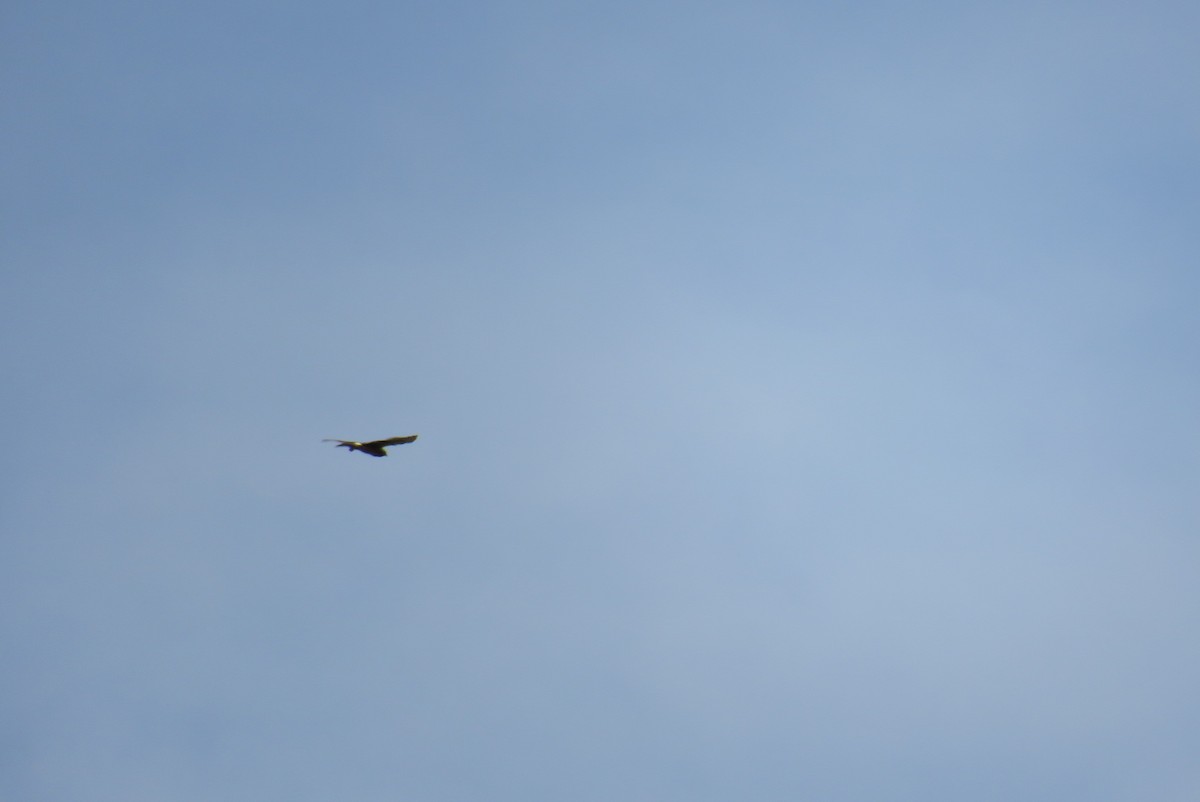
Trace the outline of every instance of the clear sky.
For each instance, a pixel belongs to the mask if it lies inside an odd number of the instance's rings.
[[[1200,7],[1194,2],[797,3],[767,0],[552,2],[64,2],[10,2],[0,18],[2,213],[0,324],[6,446],[0,468],[0,798],[17,802],[393,802],[1190,802],[1200,797],[1200,172]],[[421,434],[380,460],[319,441]]]

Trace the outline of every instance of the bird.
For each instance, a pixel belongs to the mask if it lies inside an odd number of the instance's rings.
[[[323,440],[323,442],[337,442],[339,447],[345,447],[352,451],[358,451],[376,457],[384,457],[388,455],[384,447],[410,443],[416,440],[418,435],[412,435],[365,442],[330,439]]]

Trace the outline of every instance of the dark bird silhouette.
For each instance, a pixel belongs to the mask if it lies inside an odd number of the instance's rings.
[[[352,451],[359,451],[377,457],[384,457],[388,455],[384,447],[410,443],[416,440],[418,436],[414,435],[395,437],[387,439],[365,442],[326,439],[322,442],[337,442],[339,447],[345,447]]]

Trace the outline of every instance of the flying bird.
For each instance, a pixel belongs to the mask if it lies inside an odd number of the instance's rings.
[[[384,447],[410,443],[416,440],[418,435],[412,435],[365,442],[339,440],[335,439],[326,439],[322,442],[337,442],[339,447],[345,447],[352,451],[359,451],[377,457],[384,457],[388,455]]]

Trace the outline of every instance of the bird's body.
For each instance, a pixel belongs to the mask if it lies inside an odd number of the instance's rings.
[[[417,439],[417,434],[408,436],[396,437],[380,440],[364,442],[327,439],[323,442],[337,442],[339,447],[345,447],[352,451],[357,451],[377,457],[384,457],[388,455],[384,447],[410,443]]]

